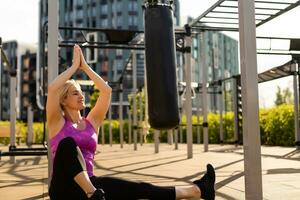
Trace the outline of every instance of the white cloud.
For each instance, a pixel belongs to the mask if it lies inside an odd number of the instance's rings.
[[[0,35],[3,41],[16,40],[28,43],[37,43],[38,33],[38,0],[0,0],[0,5],[1,9],[0,16]]]

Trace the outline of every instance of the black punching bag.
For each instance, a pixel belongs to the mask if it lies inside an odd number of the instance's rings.
[[[156,129],[170,129],[178,126],[179,122],[178,97],[177,89],[176,66],[175,43],[173,25],[173,12],[170,4],[167,0],[166,4],[152,3],[145,3],[145,10],[144,14],[145,22],[145,44],[146,64],[147,80],[149,121],[151,126]]]

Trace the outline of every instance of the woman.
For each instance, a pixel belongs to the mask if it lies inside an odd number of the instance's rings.
[[[161,187],[146,183],[140,182],[135,182],[109,177],[96,177],[93,173],[93,160],[97,144],[97,131],[104,119],[110,103],[112,89],[107,85],[103,79],[90,68],[86,62],[81,50],[79,46],[75,44],[73,54],[73,62],[72,66],[62,73],[52,82],[48,85],[48,96],[46,108],[50,143],[53,161],[53,169],[52,178],[49,190],[49,195],[52,200],[64,200],[71,199],[73,200],[104,199],[104,192],[106,200],[118,200],[122,199],[129,200],[140,199],[169,200],[197,197],[205,199],[214,199],[215,195],[214,187],[215,179],[215,173],[212,165],[207,165],[207,172],[200,180],[196,180],[190,187]],[[85,72],[99,90],[100,94],[95,106],[89,113],[86,118],[81,116],[80,111],[85,108],[84,97],[79,85],[73,80],[68,79],[79,69]]]

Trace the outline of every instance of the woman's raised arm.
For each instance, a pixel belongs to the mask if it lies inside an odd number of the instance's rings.
[[[106,84],[104,80],[95,72],[92,70],[86,62],[83,55],[81,49],[81,60],[80,69],[83,70],[94,83],[96,87],[100,92],[100,94],[94,107],[89,113],[87,117],[88,119],[93,125],[96,130],[98,129],[104,119],[110,104],[112,90],[110,86]]]
[[[63,85],[64,85],[66,81],[70,79],[72,75],[76,72],[79,67],[80,63],[80,47],[77,45],[74,46],[73,57],[73,62],[72,66],[62,73],[54,80],[48,85],[48,93],[46,107],[47,120],[49,128],[51,129],[51,124],[54,124],[58,122],[58,121],[62,121],[63,116],[62,115],[62,111],[60,105],[58,92]]]

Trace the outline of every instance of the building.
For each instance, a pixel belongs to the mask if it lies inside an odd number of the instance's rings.
[[[27,109],[24,106],[23,98],[24,93],[23,88],[23,67],[24,67],[23,63],[24,55],[26,54],[35,53],[35,48],[31,45],[19,43],[16,41],[8,41],[3,43],[2,47],[5,53],[12,68],[17,71],[17,77],[16,75],[17,81],[16,106],[16,116],[18,120],[23,120],[28,119],[21,116],[24,114],[27,115]],[[4,65],[2,60],[0,71],[1,78],[0,85],[0,120],[10,120],[10,71],[9,67]],[[35,69],[35,64],[32,69],[33,71],[30,73],[34,73]],[[35,80],[31,80],[31,83],[35,83]],[[24,113],[25,108],[26,112]]]
[[[145,0],[59,0],[59,25],[66,27],[82,27],[127,30],[143,30],[144,24],[143,17],[143,11],[142,6]],[[95,71],[104,79],[110,82],[113,82],[118,80],[128,59],[130,56],[130,50],[114,49],[87,49],[85,50],[87,61],[93,69]],[[87,33],[83,33],[79,31],[60,30],[61,41],[71,41],[69,40],[84,41],[85,37],[88,41],[103,42],[107,41],[104,34],[99,32]],[[137,84],[138,88],[144,85],[144,54],[142,50],[137,53]],[[40,26],[42,29],[47,19],[47,0],[40,0]],[[70,66],[72,58],[72,48],[61,48],[59,55],[65,62],[66,66]],[[176,0],[174,4],[174,21],[175,25],[179,26],[179,0]],[[123,85],[124,100],[127,101],[128,94],[132,92],[132,84]],[[113,118],[117,117],[118,107],[114,106],[112,114]],[[118,101],[118,94],[113,92],[112,102]],[[74,78],[81,79],[85,79],[88,78],[81,74],[77,74]],[[60,67],[58,72],[61,72],[66,68]],[[126,83],[132,83],[130,81],[126,81]],[[126,108],[122,110],[126,113]]]
[[[36,85],[36,53],[31,53],[28,51],[23,55],[21,57],[21,76],[20,74],[21,79],[20,82],[21,86],[20,91],[21,89],[20,104],[20,120],[27,122],[27,118],[28,114],[27,109],[30,106],[33,111],[34,121],[43,121],[43,110],[39,109],[37,105],[36,98],[36,92],[37,94]]]
[[[192,80],[198,83],[202,83],[202,69],[200,52],[201,50],[201,45],[205,46],[205,51],[204,55],[206,59],[206,63],[208,67],[208,76],[207,81],[210,83],[237,75],[239,74],[238,51],[238,42],[222,33],[210,31],[206,31],[204,34],[204,45],[198,37],[193,38],[192,64]],[[209,110],[214,112],[219,109],[217,95],[212,93],[216,93],[220,90],[216,88],[210,88],[209,91],[211,92],[208,96],[208,102]],[[231,93],[232,87],[232,82],[226,80],[225,86],[226,90],[226,94]],[[229,111],[233,108],[227,108],[225,103],[225,110]],[[194,108],[196,104],[194,99],[193,104]]]

